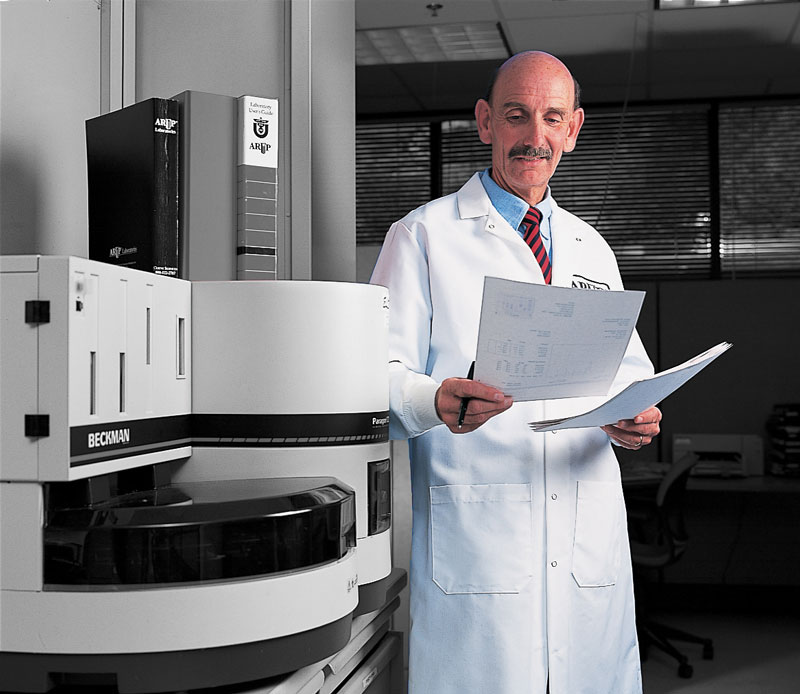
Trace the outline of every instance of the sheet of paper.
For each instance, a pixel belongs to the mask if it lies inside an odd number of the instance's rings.
[[[521,401],[607,394],[623,357],[638,317],[644,297],[644,291],[595,291],[557,287],[485,277],[474,379],[493,386]]]
[[[680,387],[733,345],[723,342],[683,363],[668,370],[659,373],[649,378],[636,381],[598,407],[585,413],[565,418],[530,423],[530,427],[535,431],[554,431],[563,429],[601,426],[615,423],[622,419],[630,419],[646,409],[657,404]]]

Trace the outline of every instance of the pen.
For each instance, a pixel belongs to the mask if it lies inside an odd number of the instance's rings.
[[[459,429],[462,428],[466,414],[468,405],[470,398],[465,396],[461,401],[457,425]],[[471,380],[473,378],[475,363],[473,360],[469,368],[468,374],[466,378]]]

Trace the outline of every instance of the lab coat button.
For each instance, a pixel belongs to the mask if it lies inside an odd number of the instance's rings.
[[[557,499],[557,495],[558,494],[554,493],[550,495],[552,500],[556,500]]]
[[[556,562],[555,560],[551,562],[551,566],[555,568],[557,565],[557,560]]]

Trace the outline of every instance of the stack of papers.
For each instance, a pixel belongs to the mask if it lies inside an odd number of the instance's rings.
[[[636,381],[598,407],[585,413],[569,417],[529,423],[531,429],[538,432],[552,431],[573,428],[602,426],[615,423],[623,419],[631,419],[641,412],[658,403],[680,387],[733,345],[723,342],[679,365],[648,378]]]

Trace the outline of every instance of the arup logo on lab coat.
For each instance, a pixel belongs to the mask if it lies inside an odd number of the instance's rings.
[[[575,288],[595,290],[610,290],[610,286],[606,283],[589,279],[576,274],[572,278],[572,287]]]

